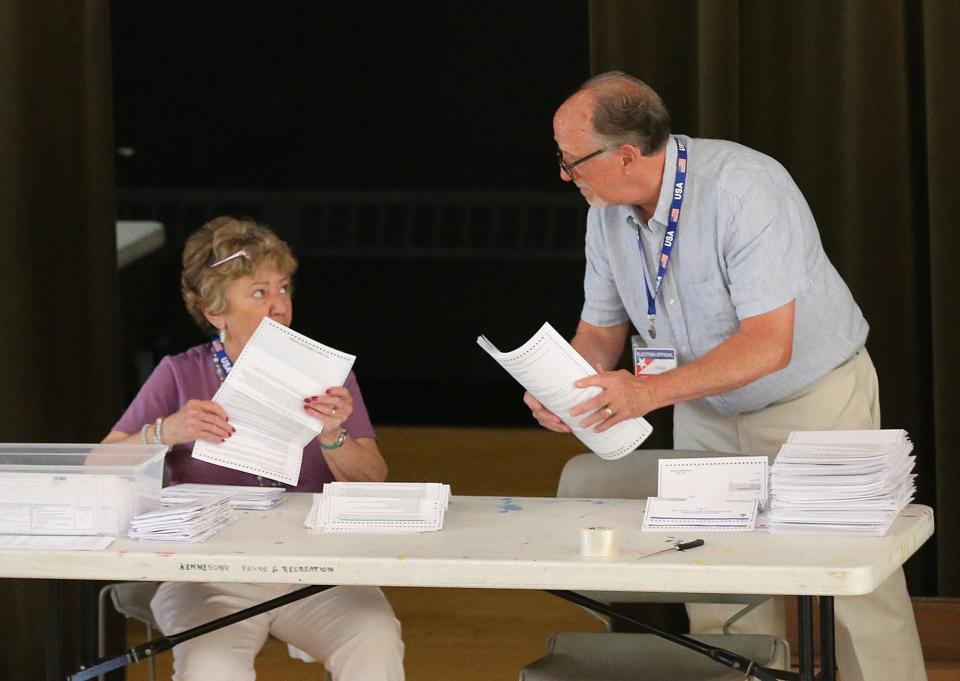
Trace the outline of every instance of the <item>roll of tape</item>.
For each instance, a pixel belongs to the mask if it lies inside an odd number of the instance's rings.
[[[604,527],[589,527],[581,529],[581,555],[585,557],[609,557],[617,554],[619,549],[617,540],[616,529]]]

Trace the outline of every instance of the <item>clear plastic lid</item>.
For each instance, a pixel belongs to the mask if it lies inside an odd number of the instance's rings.
[[[0,443],[0,472],[20,472],[53,473],[64,472],[98,474],[129,474],[138,472],[162,461],[168,449],[164,445],[122,444],[62,444],[40,443]]]

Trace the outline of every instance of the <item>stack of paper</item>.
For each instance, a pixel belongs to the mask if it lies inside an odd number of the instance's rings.
[[[437,531],[442,528],[445,512],[449,503],[450,486],[438,483],[379,483],[335,482],[325,484],[322,494],[314,495],[314,504],[305,521],[312,532],[379,533],[420,532]]]
[[[477,342],[487,352],[542,404],[561,419],[582,442],[601,458],[610,460],[620,458],[636,450],[652,431],[650,424],[642,417],[627,419],[601,432],[592,427],[586,429],[579,424],[590,415],[570,416],[570,409],[602,393],[601,387],[576,388],[575,383],[585,377],[596,375],[596,371],[549,323],[545,323],[527,343],[512,352],[501,352],[484,336],[478,337]]]
[[[905,430],[867,430],[863,431],[816,431],[792,433],[781,449],[772,468],[770,530],[774,533],[884,535],[900,511],[913,500],[915,489],[913,467],[912,444]]]
[[[766,500],[768,488],[768,459],[764,456],[745,457],[717,457],[661,459],[658,466],[658,496],[647,499],[642,531],[669,532],[689,530],[718,531],[751,531],[755,527],[758,509]]]
[[[231,508],[229,494],[205,499],[197,502],[173,504],[160,509],[138,515],[133,518],[128,536],[133,539],[156,541],[197,543],[204,540],[236,521]]]
[[[166,504],[175,503],[194,502],[227,495],[231,506],[235,509],[242,510],[265,510],[275,507],[283,501],[285,490],[280,487],[239,486],[185,483],[164,488],[161,492],[161,501]]]

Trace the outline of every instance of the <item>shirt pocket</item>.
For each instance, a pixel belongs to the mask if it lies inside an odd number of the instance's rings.
[[[697,357],[704,355],[739,330],[739,321],[724,280],[718,273],[701,281],[689,283],[681,287],[684,322],[689,339],[692,354]]]

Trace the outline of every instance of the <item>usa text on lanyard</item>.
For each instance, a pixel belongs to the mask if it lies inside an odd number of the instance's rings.
[[[679,222],[684,193],[684,188],[687,165],[687,149],[679,139],[675,138],[678,151],[673,197],[665,235],[660,255],[656,280],[652,291],[649,281],[645,262],[643,260],[643,247],[639,225],[637,231],[638,246],[641,254],[641,262],[648,305],[649,334],[651,338],[656,338],[656,298],[662,284],[670,258]]]
[[[232,363],[225,351],[225,349],[218,337],[211,338],[211,350],[213,357],[213,361],[220,381],[223,382],[232,368]]]

